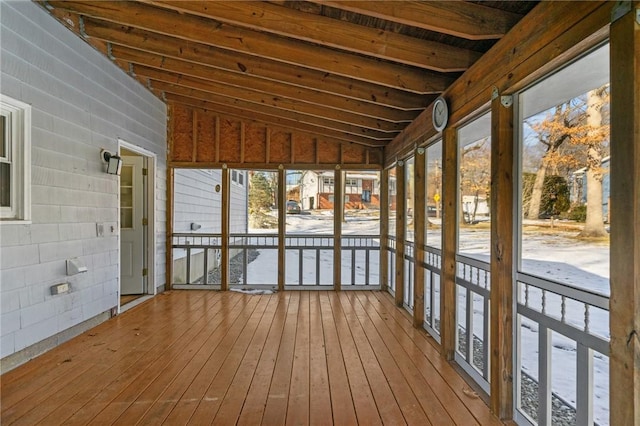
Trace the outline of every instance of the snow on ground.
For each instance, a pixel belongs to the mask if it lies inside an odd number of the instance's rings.
[[[609,297],[609,245],[601,242],[590,242],[577,239],[578,231],[539,232],[527,231],[522,238],[522,258],[520,270],[529,274],[604,295]],[[552,332],[551,379],[553,392],[575,406],[576,400],[577,353],[576,342],[556,332]],[[595,352],[593,364],[594,386],[594,420],[600,425],[608,425],[609,411],[609,357]],[[520,340],[521,369],[538,380],[538,324],[522,317]],[[462,244],[461,254],[489,262],[490,230],[461,229],[460,236]],[[589,331],[608,340],[610,336],[608,311],[589,307]],[[565,321],[580,330],[584,329],[585,305],[566,299]],[[561,319],[561,298],[548,293],[545,297],[546,314]],[[540,312],[542,304],[542,292],[530,288],[528,299],[530,305]],[[482,336],[482,312],[476,310],[474,320],[474,334]],[[524,302],[524,292],[520,291],[520,300]],[[482,299],[477,295],[473,301]],[[462,304],[459,309],[464,310]]]
[[[577,232],[558,231],[553,233],[528,231],[522,237],[522,258],[520,270],[532,275],[609,296],[609,245],[599,242],[585,242],[576,238]],[[576,343],[553,331],[551,363],[553,391],[573,405],[576,401]],[[608,392],[609,358],[596,352],[593,364],[594,370],[594,420],[601,425],[609,424]],[[286,234],[333,235],[333,214],[329,211],[310,214],[286,215]],[[538,376],[538,324],[523,317],[520,336],[521,368],[537,380]],[[490,230],[486,227],[462,228],[460,232],[460,254],[488,262],[490,250]],[[260,250],[260,256],[248,266],[248,282],[252,284],[272,284],[277,281],[277,249]],[[362,212],[348,214],[342,229],[343,235],[379,235],[379,218]],[[608,312],[598,309],[591,308],[589,314],[589,331],[609,339],[609,323]],[[329,248],[320,252],[320,283],[329,285],[333,280],[333,251]],[[315,285],[316,257],[315,250],[304,250],[303,255],[303,285]],[[286,250],[286,284],[299,284],[298,251]],[[583,327],[585,315],[584,305],[567,301],[565,317],[566,322],[579,328]],[[427,232],[427,245],[440,247],[440,228],[437,220],[431,219],[432,225]],[[546,294],[546,313],[559,318],[561,307],[560,299]],[[351,276],[350,252],[343,252],[342,269],[343,281],[348,282]],[[481,336],[483,311],[474,311],[474,334]],[[378,251],[370,260],[370,267],[376,274],[369,279],[371,283],[378,284]],[[531,306],[542,306],[542,293],[531,290],[528,297]],[[364,284],[364,261],[361,256],[356,271],[356,283]],[[258,233],[275,233],[275,230],[249,230]],[[464,305],[460,305],[460,312],[464,312]]]
[[[310,237],[333,236],[333,214],[329,211],[323,211],[318,213],[293,215],[289,213],[286,217],[286,234],[310,235]],[[307,249],[303,250],[302,282],[300,282],[299,266],[300,262],[298,250],[288,249],[286,253],[286,261],[285,282],[289,285],[316,285],[316,276],[317,254],[315,250]],[[277,282],[277,271],[273,269],[277,264],[277,249],[261,249],[259,257],[247,267],[247,282],[253,284],[272,284]],[[358,211],[347,215],[347,221],[343,226],[342,235],[379,235],[379,223],[378,216],[369,212]],[[320,261],[320,285],[332,286],[333,280],[333,250],[332,246],[319,251]],[[369,285],[379,285],[379,251],[370,251],[369,268]],[[358,250],[356,254],[355,284],[364,285],[366,281],[364,250]],[[342,281],[348,284],[351,280],[351,252],[343,249],[342,258]],[[250,233],[273,233],[277,230],[249,230]],[[378,245],[380,238],[376,238]]]

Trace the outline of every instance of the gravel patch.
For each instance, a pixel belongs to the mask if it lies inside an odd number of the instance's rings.
[[[244,258],[243,251],[230,258],[229,279],[229,284],[243,284]],[[221,282],[221,272],[219,267],[209,272],[207,283],[220,284]],[[255,249],[246,249],[247,257],[247,265],[254,261],[259,255],[259,251]]]
[[[539,403],[538,394],[538,382],[526,373],[522,371],[521,378],[521,409],[537,423],[538,407]],[[572,426],[577,424],[576,415],[576,409],[567,402],[553,393],[551,397],[552,409],[552,424],[559,426]],[[483,341],[474,336],[473,353],[473,365],[481,371],[484,364],[482,355],[483,351]],[[458,328],[458,345],[461,353],[466,353],[466,349],[467,339],[465,330]],[[440,325],[437,319],[434,324],[437,330]]]

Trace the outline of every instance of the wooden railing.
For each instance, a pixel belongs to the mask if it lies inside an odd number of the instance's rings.
[[[220,285],[220,269],[222,242],[222,235],[215,234],[174,233],[172,237],[173,276],[171,278],[172,285]],[[217,280],[215,275],[218,272]]]
[[[489,264],[480,260],[458,254],[456,259],[457,331],[456,362],[489,394],[489,344],[490,332],[489,327],[490,319],[489,315],[490,301],[490,268]]]
[[[288,234],[283,237],[285,245],[285,288],[326,287],[334,285],[334,255],[335,237],[331,235]],[[172,235],[173,263],[173,271],[172,283],[174,287],[204,285],[217,287],[221,285],[221,264],[222,236],[217,234],[177,233]],[[263,285],[278,286],[278,268],[277,257],[279,237],[277,234],[230,234],[229,239],[229,283],[230,287]],[[341,284],[343,288],[373,289],[380,288],[380,237],[373,235],[346,235],[341,237]],[[264,258],[252,265],[259,256],[269,256],[268,262],[264,264]]]
[[[420,265],[425,269],[424,280],[424,305],[425,309],[424,316],[424,328],[433,336],[436,341],[440,342],[440,283],[441,265],[442,259],[441,254],[441,250],[430,246],[424,246],[425,255],[424,260]]]
[[[342,286],[380,286],[380,239],[378,236],[364,235],[342,235],[341,240],[342,264]]]
[[[522,273],[517,273],[517,314],[518,346],[517,409],[519,422],[542,425],[558,424],[563,421],[568,424],[588,425],[597,424],[594,420],[594,404],[598,404],[598,413],[608,413],[609,325],[609,300],[607,296]],[[563,388],[574,387],[575,395],[561,394],[554,386],[553,377],[557,377],[562,370]],[[560,414],[555,408],[559,405],[569,406],[569,413]],[[527,365],[526,360],[537,359],[534,365]],[[566,377],[575,377],[569,387]],[[595,392],[596,382],[600,392]],[[526,381],[533,382],[528,387]]]
[[[404,282],[403,289],[403,305],[409,312],[413,312],[414,304],[414,267],[415,263],[414,248],[415,246],[413,241],[405,241],[404,246],[404,258],[403,263],[404,267],[403,282]]]
[[[597,412],[602,420],[608,418],[609,322],[609,298],[604,295],[522,273],[516,273],[517,296],[515,337],[516,359],[514,383],[516,394],[516,419],[518,424],[531,425],[574,424],[599,424]],[[455,360],[485,392],[490,393],[490,314],[491,276],[489,263],[459,253],[456,257],[456,325],[457,339]],[[420,266],[424,269],[424,329],[440,342],[440,304],[442,253],[440,249],[424,246],[424,259]],[[405,241],[403,307],[409,311],[413,309],[414,272],[414,242]],[[395,292],[395,238],[389,235],[387,248],[389,260],[389,292]],[[558,389],[552,379],[557,376],[562,376],[564,389]],[[566,388],[575,389],[568,395]],[[535,359],[535,366],[530,365],[531,359]]]
[[[388,264],[388,268],[387,287],[389,291],[392,295],[395,294],[396,285],[396,240],[395,236],[388,235],[386,239],[387,241],[387,245],[386,249],[388,252],[387,260]]]

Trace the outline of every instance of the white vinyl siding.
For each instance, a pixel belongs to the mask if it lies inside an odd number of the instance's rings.
[[[196,223],[202,226],[196,233],[209,233],[218,234],[222,233],[221,224],[221,213],[222,191],[216,192],[216,185],[221,185],[222,181],[221,170],[215,170],[207,171],[195,169],[175,169],[174,176],[174,233],[191,232],[191,223]],[[247,193],[246,188],[234,182],[230,187],[230,233],[244,233],[247,229]],[[245,175],[245,171],[237,171],[236,177]],[[234,170],[231,174],[233,183]]]
[[[118,177],[106,174],[100,155],[101,149],[118,153],[120,138],[155,155],[157,159],[155,179],[155,230],[155,284],[162,287],[165,283],[166,211],[166,128],[167,116],[165,104],[100,53],[67,29],[34,2],[1,2],[0,87],[2,99],[11,98],[31,106],[31,144],[29,165],[32,170],[24,176],[30,179],[31,200],[24,209],[31,208],[31,223],[0,223],[0,294],[1,310],[0,354],[3,358],[50,338],[62,342],[57,336],[72,337],[65,331],[86,321],[102,318],[118,305],[120,250],[118,232],[119,192]],[[66,276],[65,260],[73,257],[79,258],[89,271],[73,276]],[[69,293],[51,296],[50,286],[64,282],[69,283]],[[98,224],[106,231],[101,237],[97,233]]]

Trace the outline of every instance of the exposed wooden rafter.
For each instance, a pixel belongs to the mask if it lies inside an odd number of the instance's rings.
[[[202,88],[216,93],[267,105],[271,104],[275,106],[280,103],[290,102],[309,105],[309,109],[316,110],[324,99],[324,106],[342,112],[342,120],[348,120],[348,115],[359,115],[363,117],[395,123],[410,123],[417,115],[417,111],[404,111],[381,107],[364,103],[311,90],[291,87],[278,87],[278,83],[256,82],[251,86],[241,84],[247,80],[241,76],[228,76],[222,81],[216,78],[207,78],[209,70],[204,67],[192,64],[185,66],[179,61],[169,59],[163,61],[156,66],[157,61],[133,51],[126,51],[126,48],[112,48],[112,54],[118,58],[136,64],[130,69],[137,75],[160,81],[171,82],[194,88]]]
[[[218,21],[259,31],[313,43],[319,45],[387,60],[398,63],[441,72],[449,72],[464,71],[480,57],[481,53],[437,42],[422,40],[389,31],[382,31],[377,29],[316,15],[312,15],[266,2],[246,2],[242,1],[209,3],[198,1],[174,1],[142,0],[148,3],[183,13],[214,19]],[[282,42],[277,39],[272,42],[277,45]]]
[[[180,103],[271,126],[289,126],[289,130],[371,147],[387,146],[465,71],[535,3],[515,7],[504,2],[491,2],[491,7],[465,2],[391,2],[195,1],[142,0],[134,1],[51,1],[39,1],[60,21],[106,55],[120,67],[168,103]]]
[[[498,10],[478,4],[456,1],[427,2],[413,1],[402,2],[392,1],[373,2],[361,1],[323,1],[315,1],[324,5],[372,16],[392,22],[473,40],[488,39],[497,39],[503,36],[522,17],[517,14]]]
[[[358,55],[353,55],[340,51],[298,41],[232,26],[197,16],[182,14],[135,2],[117,1],[84,2],[66,1],[49,1],[51,6],[75,13],[172,36],[184,41],[192,41],[250,55],[266,58],[286,64],[292,64],[361,80],[389,87],[420,93],[430,90],[425,83],[424,71],[415,68]]]

